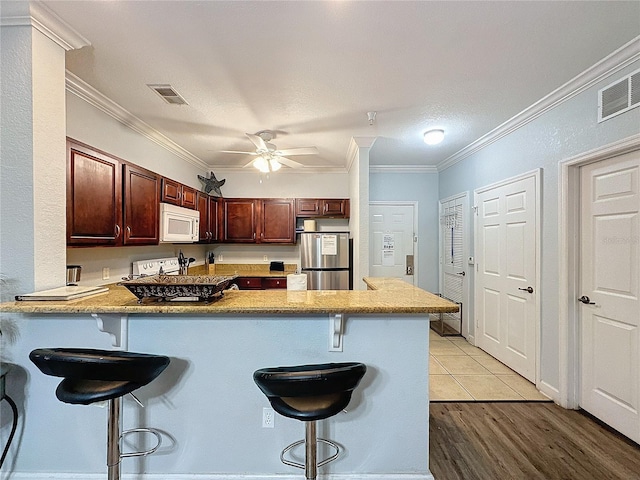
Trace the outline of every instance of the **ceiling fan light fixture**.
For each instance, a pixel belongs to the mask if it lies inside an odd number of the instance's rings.
[[[270,171],[269,168],[269,163],[264,157],[260,156],[254,160],[253,165],[255,168],[264,173],[268,173]]]
[[[281,164],[277,159],[273,158],[269,160],[270,170],[274,172],[280,169],[281,168]]]
[[[434,129],[428,131],[424,133],[424,142],[428,145],[434,145],[438,144],[443,141],[445,133],[443,129]]]

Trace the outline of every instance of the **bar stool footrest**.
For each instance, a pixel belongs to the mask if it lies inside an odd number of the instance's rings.
[[[157,442],[155,446],[147,450],[135,452],[128,452],[120,453],[120,458],[137,457],[142,456],[146,456],[155,453],[161,445],[162,441],[162,438],[159,430],[151,428],[136,428],[123,431],[119,438],[119,440],[121,443],[125,436],[130,434],[137,433],[141,433],[155,435]]]
[[[289,445],[283,449],[280,455],[280,459],[282,463],[286,465],[291,466],[302,469],[306,468],[305,464],[293,461],[285,458],[286,453],[298,446],[305,444],[305,440],[299,440]],[[319,443],[323,443],[335,449],[335,453],[334,454],[319,462],[317,462],[316,466],[319,467],[323,466],[335,460],[339,457],[341,450],[339,446],[336,443],[326,439],[318,438],[315,440]]]

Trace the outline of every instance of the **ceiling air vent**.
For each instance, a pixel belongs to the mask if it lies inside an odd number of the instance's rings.
[[[168,103],[176,105],[187,105],[187,103],[181,95],[176,92],[174,88],[170,85],[148,84],[148,86],[158,94],[162,98]]]
[[[640,106],[640,69],[629,75],[605,87],[598,92],[598,122],[601,122],[639,106]]]

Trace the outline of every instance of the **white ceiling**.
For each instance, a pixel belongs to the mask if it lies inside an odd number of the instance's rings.
[[[219,153],[223,150],[253,150],[244,134],[271,128],[278,135],[273,142],[281,149],[316,145],[320,155],[291,157],[310,167],[344,167],[351,136],[378,137],[371,151],[372,165],[437,165],[560,86],[640,34],[640,2],[583,1],[471,1],[357,1],[45,1],[45,5],[91,42],[90,46],[67,53],[67,69],[213,168],[246,165],[249,156]],[[188,106],[167,105],[147,84],[170,84],[188,101]],[[435,127],[445,128],[447,138],[437,147],[427,147],[422,140],[423,131]],[[367,111],[378,112],[374,126],[368,124]]]

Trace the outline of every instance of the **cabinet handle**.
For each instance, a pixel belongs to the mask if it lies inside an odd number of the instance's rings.
[[[253,238],[255,241],[256,236],[255,231],[253,234]]]
[[[121,230],[120,226],[116,224],[115,227],[115,237],[116,239],[120,237]]]
[[[180,191],[178,191],[177,194],[177,199],[180,200],[182,196],[182,195]]]
[[[126,228],[126,238],[129,239],[131,235],[131,227],[128,225]]]

